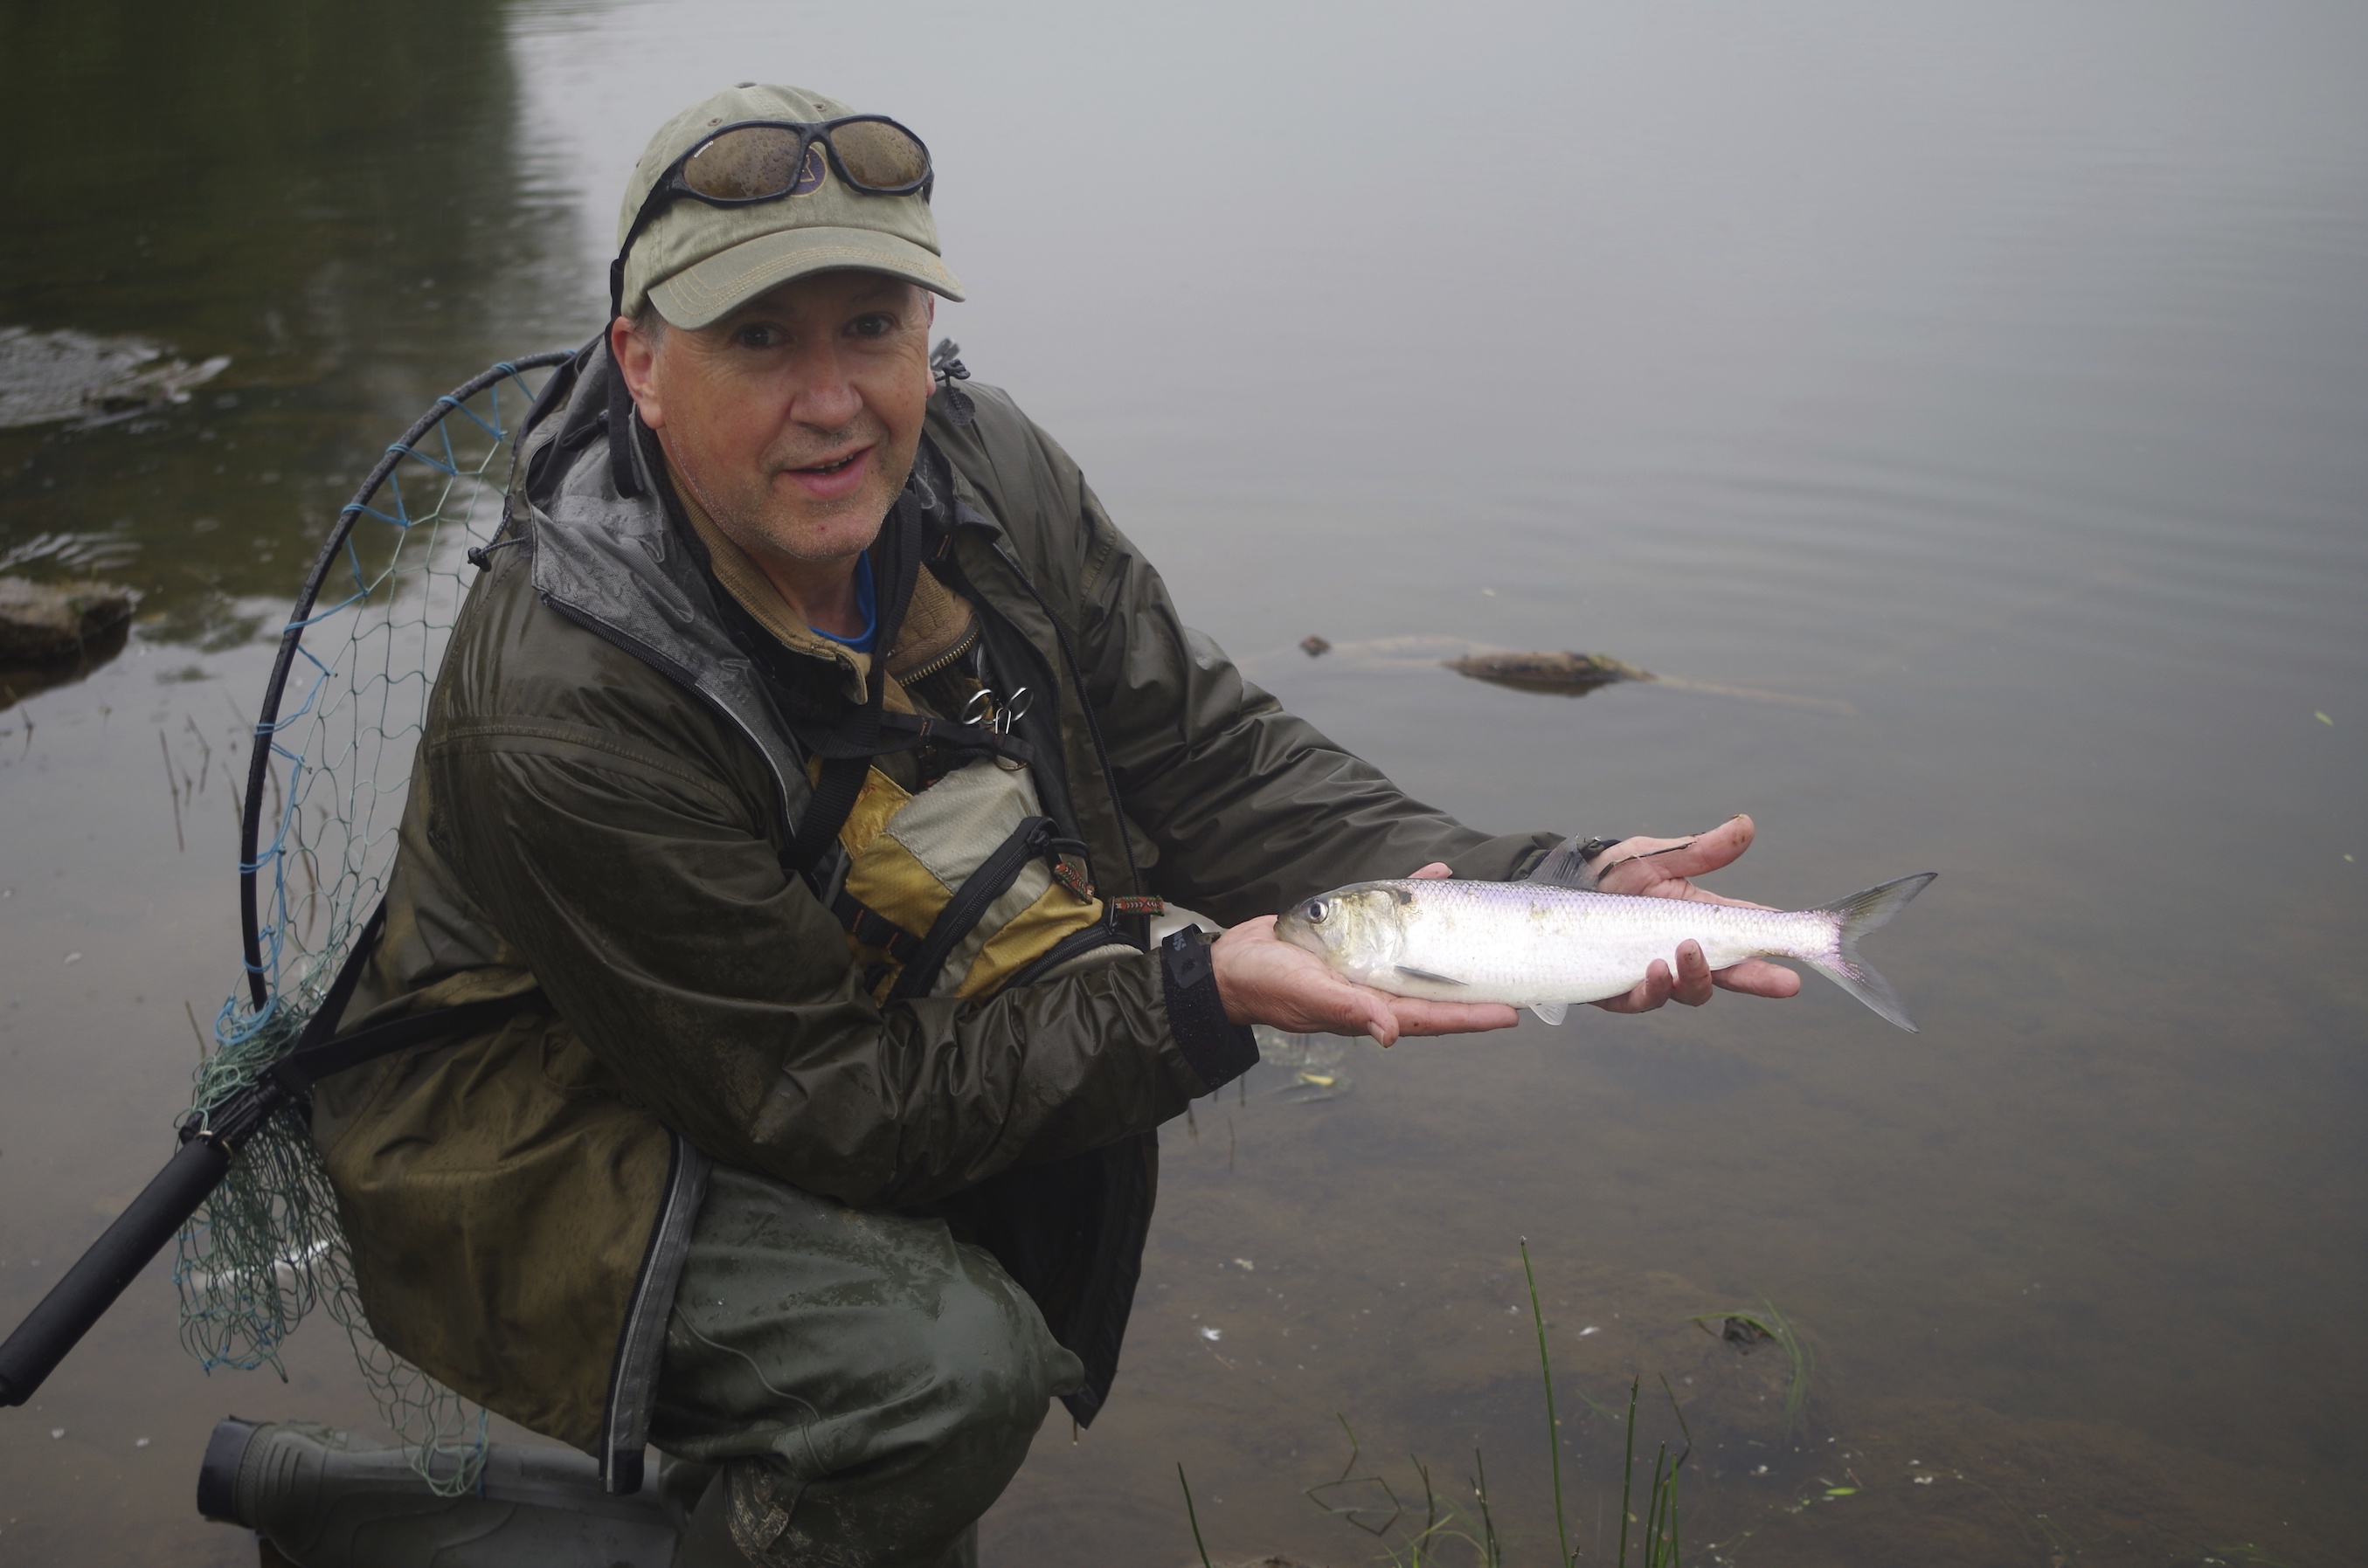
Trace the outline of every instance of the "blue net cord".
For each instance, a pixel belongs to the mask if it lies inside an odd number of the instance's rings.
[[[254,732],[264,760],[250,786],[256,847],[238,866],[253,901],[254,954],[213,1023],[214,1046],[199,1070],[192,1104],[201,1118],[244,1088],[292,1045],[385,890],[436,669],[474,572],[464,571],[468,549],[489,542],[501,523],[514,433],[504,414],[522,415],[534,392],[525,375],[567,357],[552,354],[499,365],[432,406],[340,513],[313,579],[337,597],[310,594],[284,625],[290,642]],[[285,1377],[279,1348],[305,1316],[322,1307],[347,1332],[370,1393],[429,1487],[450,1495],[475,1487],[484,1463],[484,1416],[377,1344],[363,1315],[332,1188],[300,1111],[284,1112],[248,1142],[220,1187],[182,1234],[175,1269],[184,1346],[208,1369],[272,1368]]]

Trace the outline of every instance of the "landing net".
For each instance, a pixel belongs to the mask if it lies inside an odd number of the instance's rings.
[[[495,365],[438,400],[384,455],[337,518],[292,611],[259,711],[243,820],[240,893],[245,970],[212,1025],[215,1045],[198,1073],[192,1108],[203,1114],[218,1108],[293,1046],[384,892],[429,692],[455,618],[476,571],[467,558],[500,528],[513,439],[545,371],[570,357],[559,351]],[[290,1108],[253,1137],[181,1237],[174,1277],[181,1297],[181,1342],[203,1366],[280,1371],[279,1346],[316,1306],[347,1330],[374,1402],[431,1489],[451,1496],[475,1488],[484,1466],[485,1415],[375,1342],[362,1313],[332,1192],[300,1109]]]

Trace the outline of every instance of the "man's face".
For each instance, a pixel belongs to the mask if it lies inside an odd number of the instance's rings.
[[[761,562],[820,565],[849,560],[871,544],[911,468],[933,382],[928,358],[933,299],[925,290],[882,274],[839,269],[786,283],[704,329],[666,328],[652,339],[621,317],[612,326],[612,345],[644,423],[656,433],[668,458],[722,530]]]

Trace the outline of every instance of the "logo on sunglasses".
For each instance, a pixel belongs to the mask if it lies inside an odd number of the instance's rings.
[[[795,181],[786,194],[793,198],[811,194],[821,187],[825,177],[827,160],[823,143],[818,141],[807,144]]]

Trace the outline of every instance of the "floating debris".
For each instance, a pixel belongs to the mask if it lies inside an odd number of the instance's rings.
[[[1296,1072],[1283,1085],[1262,1092],[1260,1097],[1278,1100],[1290,1104],[1312,1104],[1343,1097],[1352,1090],[1353,1081],[1348,1074],[1338,1071],[1317,1071],[1303,1069]]]
[[[1468,677],[1520,689],[1578,697],[1612,683],[1655,680],[1653,674],[1607,654],[1559,651],[1474,653],[1444,662],[1446,667]]]
[[[0,576],[0,663],[37,664],[77,657],[88,645],[129,620],[135,597],[128,588],[98,581],[40,584],[16,577]]]
[[[231,363],[226,356],[196,362],[165,358],[162,346],[134,337],[107,338],[69,329],[45,332],[0,327],[0,428],[78,418],[101,423],[188,401],[189,390],[212,379]]]
[[[1843,699],[1709,681],[1643,669],[1605,654],[1508,650],[1458,637],[1421,634],[1324,644],[1328,669],[1392,672],[1442,668],[1511,689],[1543,695],[1579,696],[1611,684],[1648,682],[1657,688],[1782,706],[1845,717],[1856,717],[1855,706]],[[1248,653],[1235,662],[1247,673],[1256,672],[1297,653],[1315,657],[1308,640]]]
[[[1311,658],[1319,657],[1331,650],[1332,644],[1326,640],[1319,635],[1311,635],[1302,640],[1298,646]]]
[[[272,1258],[268,1269],[261,1267],[217,1271],[204,1268],[188,1269],[183,1282],[189,1295],[203,1295],[224,1290],[249,1290],[263,1289],[290,1292],[313,1287],[313,1270],[329,1253],[328,1241],[318,1239],[308,1245]]]

